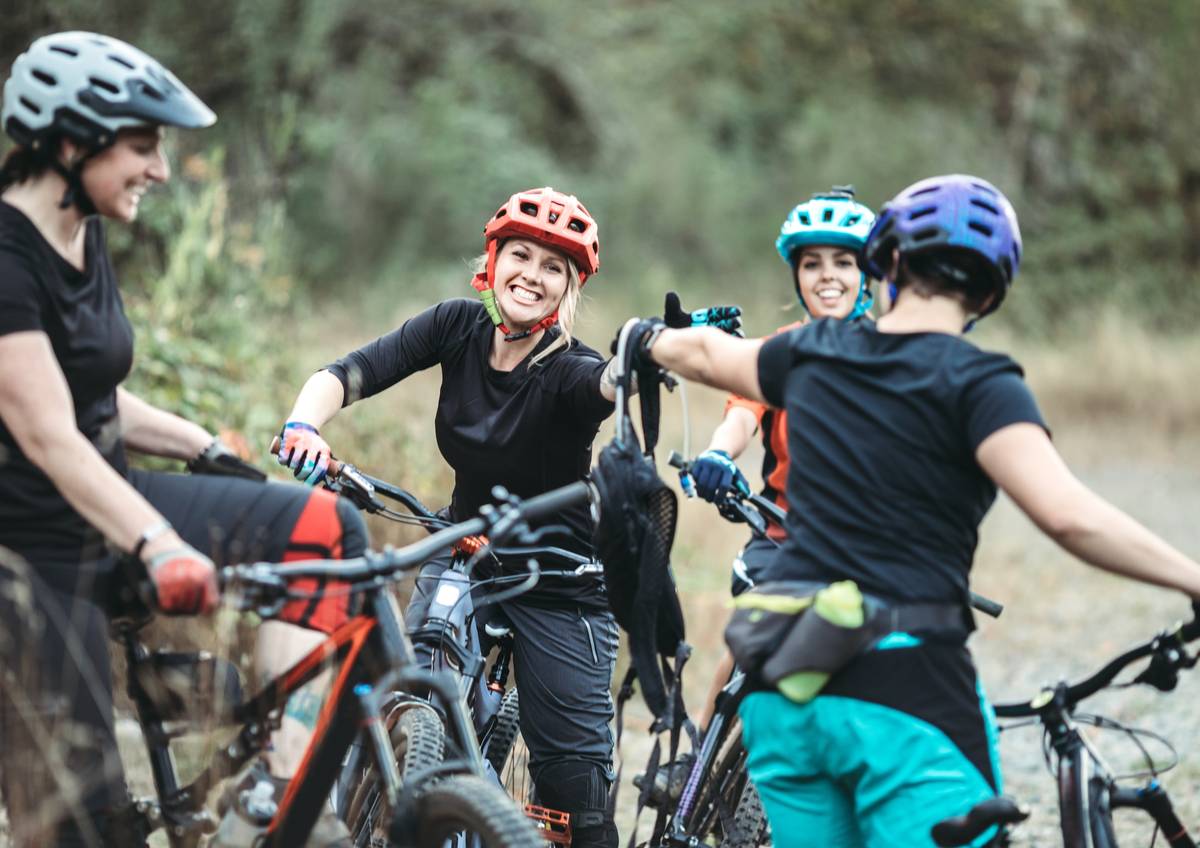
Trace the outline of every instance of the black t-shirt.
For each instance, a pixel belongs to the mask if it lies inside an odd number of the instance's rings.
[[[764,579],[854,579],[863,590],[900,601],[964,602],[980,522],[995,499],[996,487],[976,462],[975,450],[986,437],[1009,424],[1028,422],[1046,427],[1018,364],[1005,355],[982,351],[960,337],[938,333],[891,334],[880,332],[872,322],[845,323],[827,319],[767,340],[758,357],[758,378],[766,401],[787,411],[789,456],[806,458],[790,464],[787,486],[787,539]]]
[[[23,212],[0,200],[0,335],[35,330],[47,334],[71,393],[78,428],[114,468],[124,475],[126,463],[117,414],[116,389],[131,369],[133,345],[132,329],[124,312],[100,219],[86,222],[86,268],[82,273],[65,260],[45,239]],[[51,481],[24,456],[4,422],[0,420],[0,544],[28,556],[75,558],[83,545],[95,543],[98,534],[67,504]]]
[[[576,341],[569,349],[556,351],[534,366],[529,361],[559,335],[556,327],[546,332],[532,353],[511,372],[496,371],[487,363],[495,329],[481,302],[457,298],[437,305],[407,320],[400,328],[347,355],[327,368],[344,383],[346,404],[377,394],[417,371],[441,365],[442,381],[435,421],[436,440],[442,455],[456,473],[451,512],[455,521],[470,518],[491,499],[491,488],[499,484],[523,498],[582,480],[590,468],[592,445],[601,423],[615,408],[599,394],[599,377],[606,363],[598,353]],[[592,521],[586,505],[555,516],[550,522],[569,526],[570,539],[555,544],[591,556]],[[524,598],[530,600],[596,597],[596,586],[580,581],[546,581]]]

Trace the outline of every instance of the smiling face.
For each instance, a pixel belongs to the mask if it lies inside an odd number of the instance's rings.
[[[808,310],[814,319],[829,317],[843,318],[851,313],[857,300],[862,279],[855,254],[846,248],[830,246],[809,246],[801,249],[795,268],[795,277],[799,292]]]
[[[81,175],[84,188],[99,214],[109,218],[130,222],[136,218],[141,197],[151,184],[165,182],[170,177],[170,168],[162,148],[162,128],[138,128],[120,132],[115,143],[87,161]]]
[[[568,266],[565,254],[531,239],[512,238],[505,243],[497,255],[495,263],[494,288],[497,303],[508,327],[515,330],[531,327],[550,315],[558,308],[568,285]]]

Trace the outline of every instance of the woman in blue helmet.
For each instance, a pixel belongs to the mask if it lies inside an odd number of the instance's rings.
[[[1006,355],[982,351],[961,337],[967,325],[999,307],[1020,265],[1021,239],[1012,205],[993,185],[975,177],[952,175],[919,181],[882,208],[862,251],[867,272],[886,282],[893,297],[889,311],[875,323],[821,320],[766,340],[740,340],[706,329],[673,330],[646,320],[633,329],[642,355],[680,375],[785,409],[788,416],[787,540],[762,577],[825,586],[850,580],[889,624],[834,671],[818,694],[762,683],[741,705],[749,772],[763,798],[777,846],[929,846],[931,825],[1001,791],[992,721],[965,641],[972,627],[966,603],[978,527],[1000,487],[1050,538],[1091,565],[1200,598],[1200,566],[1085,487],[1064,466],[1018,364]],[[828,654],[801,643],[798,650],[826,659]]]
[[[776,330],[776,335],[796,328],[811,320],[829,318],[851,322],[867,316],[873,301],[866,275],[859,269],[858,257],[876,216],[868,207],[855,201],[852,187],[835,186],[831,191],[816,194],[794,207],[783,222],[774,247],[790,270],[791,281],[806,317]],[[707,449],[697,457],[691,468],[697,494],[711,502],[717,502],[730,488],[750,492],[750,486],[735,462],[750,444],[756,433],[761,433],[764,452],[762,471],[762,495],[786,510],[785,490],[788,464],[786,413],[733,392],[727,399],[723,420],[715,429]],[[732,591],[735,596],[755,584],[767,561],[774,555],[785,535],[784,527],[770,525],[766,539],[752,535],[732,563]],[[732,658],[727,654],[720,664],[699,723],[704,727],[710,718],[716,695],[725,682],[732,667]]]

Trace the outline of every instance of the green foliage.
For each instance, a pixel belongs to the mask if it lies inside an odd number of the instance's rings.
[[[293,265],[285,250],[283,209],[278,205],[263,205],[252,220],[234,221],[230,216],[228,183],[223,174],[223,153],[218,149],[205,156],[195,155],[183,160],[183,174],[145,200],[139,227],[109,229],[114,254],[127,260],[117,266],[137,271],[122,273],[122,289],[136,336],[136,359],[128,387],[148,401],[215,430],[225,427],[258,434],[277,428],[285,403],[271,387],[280,386],[285,394],[293,390],[296,376],[288,356],[288,333],[296,308],[295,282],[288,272]]]
[[[180,139],[189,151],[220,144],[228,152],[228,216],[256,228],[265,208],[281,218],[280,268],[308,292],[331,296],[378,280],[402,297],[430,300],[463,287],[463,260],[480,250],[482,223],[512,190],[549,183],[580,195],[602,223],[604,278],[638,305],[646,279],[674,278],[705,294],[779,276],[770,245],[786,210],[815,190],[850,181],[876,206],[909,182],[932,173],[966,169],[987,176],[1011,194],[1021,215],[1028,255],[1012,308],[997,318],[1031,328],[1064,326],[1063,313],[1091,312],[1097,299],[1127,307],[1159,326],[1176,326],[1200,301],[1193,279],[1200,266],[1200,103],[1187,95],[1200,45],[1200,6],[1192,0],[1016,0],[1010,2],[753,0],[741,3],[623,0],[581,5],[542,0],[454,0],[433,4],[364,0],[213,0],[202,11],[176,0],[63,0],[12,14],[0,36],[0,62],[14,55],[38,32],[91,27],[134,41],[165,61],[222,115],[217,128]]]

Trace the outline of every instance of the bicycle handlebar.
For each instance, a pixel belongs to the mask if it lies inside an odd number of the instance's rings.
[[[1200,638],[1200,602],[1193,602],[1193,620],[1170,630],[1162,631],[1150,640],[1129,650],[1112,660],[1091,676],[1075,684],[1060,683],[1053,689],[1045,688],[1034,698],[1027,701],[993,705],[996,715],[1005,718],[1039,717],[1048,707],[1055,706],[1069,711],[1081,702],[1109,686],[1120,672],[1137,660],[1152,657],[1150,665],[1134,679],[1133,683],[1143,683],[1164,691],[1170,691],[1176,685],[1179,670],[1195,667],[1198,657],[1187,652],[1187,644]]]
[[[525,522],[541,518],[577,504],[592,501],[596,494],[588,483],[578,482],[523,501],[513,496],[506,496],[500,504],[484,506],[479,517],[445,527],[423,539],[400,548],[343,560],[315,560],[284,564],[258,563],[223,567],[218,575],[223,586],[239,585],[253,587],[258,594],[281,596],[286,594],[288,581],[305,577],[325,577],[352,584],[388,577],[419,566],[432,556],[447,549],[462,538],[484,534],[500,540],[521,529]],[[581,575],[589,573],[582,564],[571,573]]]

